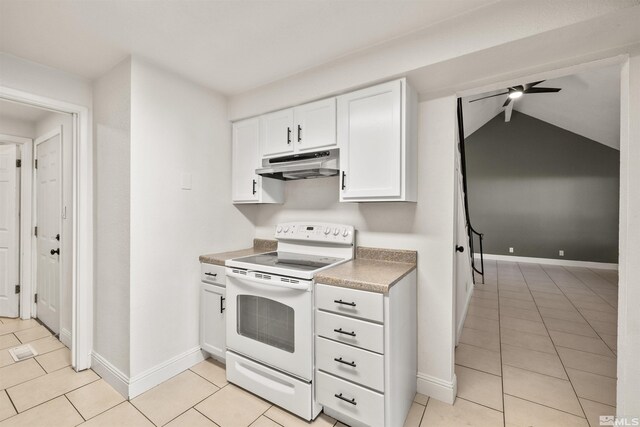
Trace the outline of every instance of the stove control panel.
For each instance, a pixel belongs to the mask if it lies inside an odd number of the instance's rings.
[[[307,241],[333,243],[349,245],[353,245],[355,230],[353,226],[340,224],[324,223],[290,222],[276,225],[275,236],[277,240],[290,240]]]

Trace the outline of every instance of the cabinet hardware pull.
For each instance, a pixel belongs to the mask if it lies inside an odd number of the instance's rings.
[[[334,300],[334,303],[351,306],[352,307],[356,307],[356,303],[354,302],[346,302],[341,299],[339,300]]]
[[[253,180],[252,181],[252,194],[256,195],[256,185],[257,183],[255,179]]]
[[[355,398],[350,399],[343,397],[342,393],[338,394],[334,394],[335,397],[353,405],[357,405]]]
[[[50,254],[52,255],[56,255],[54,254],[60,255],[60,249],[58,248],[56,249],[51,249]]]
[[[222,296],[220,296],[220,313],[223,313],[226,307],[223,306],[223,302],[227,299]]]
[[[216,277],[217,275],[217,273],[215,273],[205,272],[204,274],[208,276]]]
[[[464,252],[464,247],[459,245],[456,246],[456,251],[462,253]]]
[[[356,363],[354,362],[348,362],[343,360],[341,356],[340,358],[334,358],[334,361],[350,366],[355,368],[356,367]]]
[[[353,331],[351,332],[343,331],[342,328],[338,328],[340,329],[334,329],[334,333],[335,332],[342,334],[348,335],[352,337],[356,337],[356,333]]]
[[[60,241],[60,234],[57,234],[55,238],[57,241]]]
[[[301,142],[302,138],[302,130],[301,125],[298,125],[297,128],[297,134],[298,132],[297,141],[300,142]]]
[[[291,128],[289,127],[287,127],[287,144],[290,144],[291,142]]]
[[[345,190],[346,187],[345,182],[346,173],[343,170],[342,175],[342,182],[341,186],[342,190]]]

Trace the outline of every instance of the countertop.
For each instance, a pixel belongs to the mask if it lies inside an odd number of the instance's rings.
[[[322,271],[314,275],[315,282],[330,285],[366,291],[388,294],[389,289],[417,267],[417,251],[412,251],[358,247],[356,251],[356,259]]]
[[[259,239],[254,239],[253,243],[254,243],[253,247],[245,249],[227,252],[203,255],[199,257],[200,262],[210,264],[224,266],[226,260],[256,254],[275,251],[277,247],[277,241],[273,240]]]

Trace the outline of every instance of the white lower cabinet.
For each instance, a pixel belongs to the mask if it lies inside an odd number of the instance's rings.
[[[321,284],[315,287],[316,304],[315,315],[315,382],[317,402],[324,407],[325,413],[353,427],[398,427],[403,425],[415,396],[417,381],[417,364],[416,271],[414,270],[393,286],[387,295]]]
[[[200,345],[203,350],[218,359],[224,360],[226,348],[225,329],[226,288],[224,286],[224,267],[221,267],[221,273],[217,273],[214,266],[208,266],[203,264],[203,277],[214,278],[216,284],[207,283],[203,281],[200,285]]]

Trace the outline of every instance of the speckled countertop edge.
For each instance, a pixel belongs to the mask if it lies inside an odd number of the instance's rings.
[[[212,254],[207,254],[199,256],[199,261],[202,263],[224,266],[226,260],[234,258],[267,252],[274,251],[277,249],[277,240],[259,239],[253,239],[253,247],[239,250]]]

